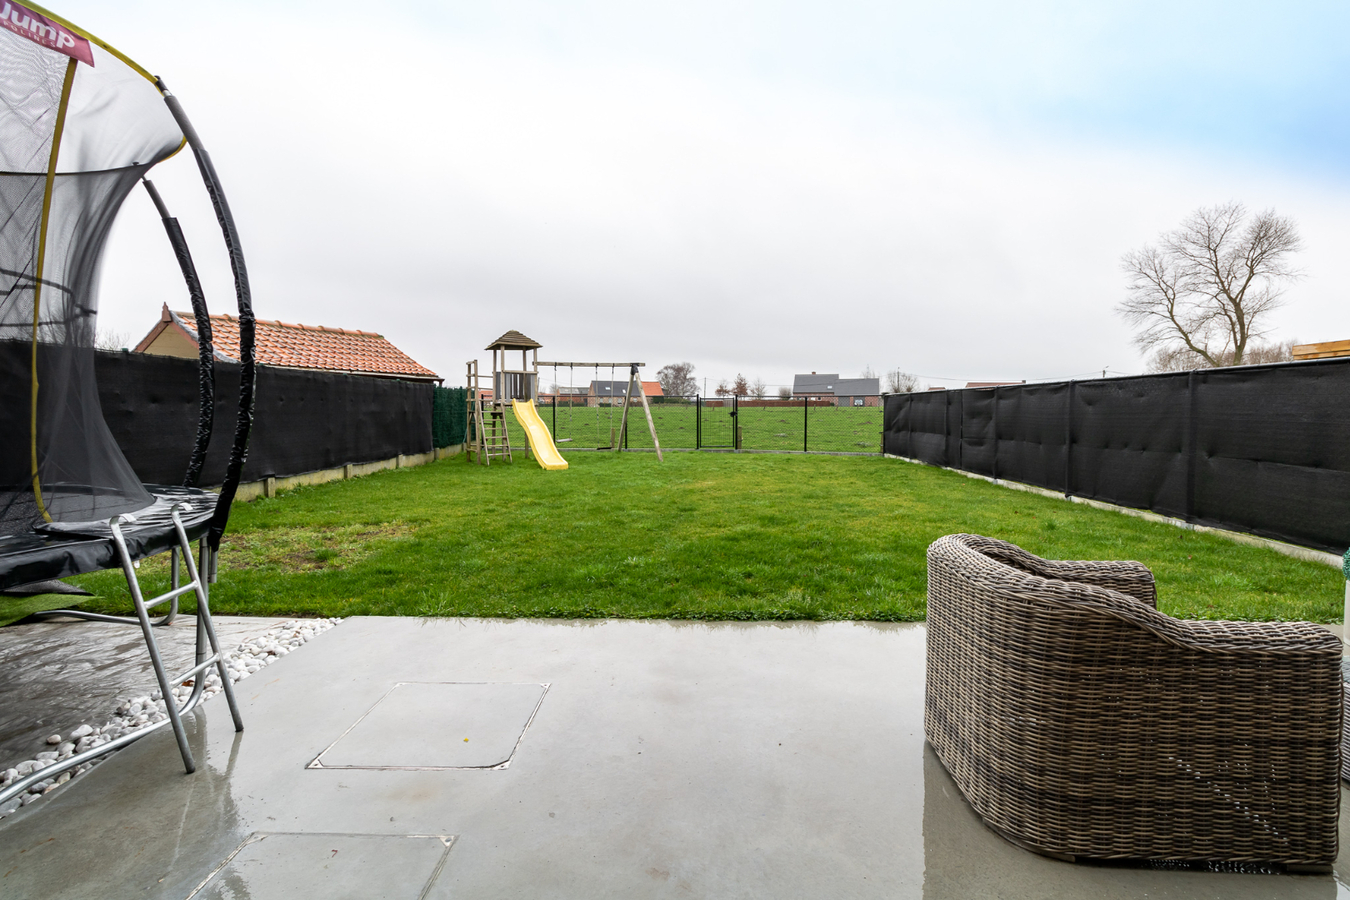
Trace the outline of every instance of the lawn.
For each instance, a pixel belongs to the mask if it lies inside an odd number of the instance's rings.
[[[221,558],[221,577],[212,594],[216,612],[251,615],[405,615],[539,617],[642,617],[756,620],[816,619],[921,620],[925,613],[925,547],[942,534],[966,531],[1001,537],[1048,558],[1140,559],[1157,573],[1161,609],[1179,617],[1339,622],[1343,584],[1338,570],[1202,534],[991,485],[955,473],[876,457],[670,453],[662,465],[650,454],[571,453],[566,472],[546,472],[526,460],[483,468],[459,458],[300,490],[236,506]],[[119,573],[103,572],[76,579],[100,596],[84,608],[124,613],[130,610]],[[143,564],[141,576],[162,590],[167,570],[161,557]]]

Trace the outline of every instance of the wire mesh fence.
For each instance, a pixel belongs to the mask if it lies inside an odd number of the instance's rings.
[[[880,395],[858,397],[776,400],[757,400],[736,397],[648,398],[653,423],[662,447],[668,449],[880,453],[883,415]],[[550,428],[560,450],[609,448],[618,445],[631,449],[649,449],[653,446],[641,402],[630,404],[626,433],[622,429],[622,399],[554,397],[540,404],[541,415]]]

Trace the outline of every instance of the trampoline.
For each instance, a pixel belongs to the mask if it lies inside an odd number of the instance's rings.
[[[0,790],[1,801],[168,724],[174,732],[187,773],[196,770],[182,720],[202,699],[208,669],[216,669],[237,730],[244,728],[209,612],[209,584],[215,580],[216,556],[243,468],[252,420],[255,367],[253,319],[247,273],[234,222],[212,162],[181,106],[162,81],[103,41],[41,7],[7,0],[0,24],[0,56],[7,62],[0,76],[0,446],[0,593],[101,569],[121,568],[137,615],[131,619],[66,609],[45,613],[141,627],[168,718],[38,770]],[[199,336],[199,428],[181,486],[141,484],[102,418],[94,367],[99,268],[107,237],[124,200],[142,184],[161,216],[191,299]],[[151,168],[186,147],[191,149],[211,201],[231,260],[239,318],[241,373],[238,415],[220,494],[198,487],[214,424],[213,346],[205,297],[181,229],[147,175]],[[170,675],[161,661],[153,625],[172,622],[182,595],[197,599],[196,663],[186,672]],[[144,598],[135,571],[140,558],[170,552],[171,589],[159,597]],[[176,701],[172,687],[192,679],[193,690],[185,701]],[[150,610],[168,605],[158,624],[151,621]]]

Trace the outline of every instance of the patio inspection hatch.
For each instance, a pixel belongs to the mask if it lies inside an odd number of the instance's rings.
[[[292,900],[297,897],[360,898],[364,900],[418,900],[426,895],[444,866],[454,836],[299,833],[254,833],[247,838],[190,894],[188,900]]]
[[[550,685],[533,683],[398,683],[310,764],[309,768],[378,769],[472,769],[505,768],[511,760]]]

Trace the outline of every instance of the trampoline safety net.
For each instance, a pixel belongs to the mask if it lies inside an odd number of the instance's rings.
[[[153,500],[126,461],[103,420],[93,371],[100,257],[121,204],[149,168],[178,151],[186,140],[150,75],[125,58],[32,9],[0,0],[0,104],[0,354],[0,535],[24,532],[43,522],[95,521],[148,506]]]

